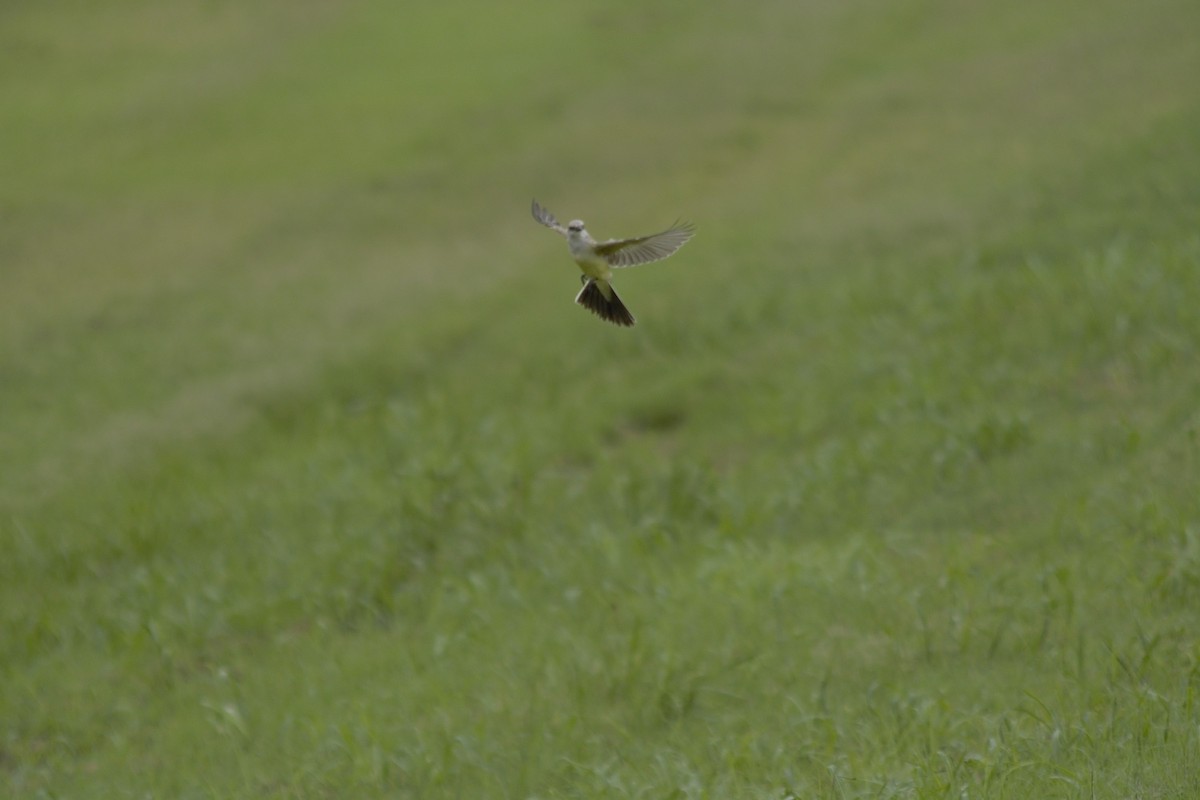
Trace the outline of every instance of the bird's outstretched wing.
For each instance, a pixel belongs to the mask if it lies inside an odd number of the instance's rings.
[[[615,268],[629,267],[648,263],[663,259],[671,255],[693,237],[695,229],[691,223],[678,222],[670,228],[661,232],[641,237],[609,240],[595,245],[595,252],[605,258],[609,265]]]
[[[565,236],[567,233],[566,229],[557,220],[554,215],[544,208],[534,199],[532,203],[531,209],[534,219],[543,225],[554,230],[560,234]]]

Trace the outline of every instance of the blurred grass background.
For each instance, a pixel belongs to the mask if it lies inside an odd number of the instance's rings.
[[[1182,0],[1035,3],[857,2],[438,4],[55,0],[0,8],[0,788],[12,797],[1193,797],[1200,786],[1200,494],[1200,87],[1200,5]],[[700,234],[670,261],[617,275],[637,329],[608,327],[570,302],[579,284],[562,242],[528,218],[531,196],[603,237],[653,231],[684,215]]]

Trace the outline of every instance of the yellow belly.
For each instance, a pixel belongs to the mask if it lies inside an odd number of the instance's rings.
[[[611,268],[605,260],[598,257],[578,256],[574,259],[583,273],[590,278],[608,281],[611,277]]]

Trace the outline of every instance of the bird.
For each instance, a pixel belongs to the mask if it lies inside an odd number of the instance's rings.
[[[565,227],[546,209],[534,199],[530,208],[536,221],[566,237],[571,255],[581,270],[582,287],[574,301],[603,319],[620,326],[632,327],[636,320],[622,302],[611,285],[612,269],[628,267],[654,262],[669,257],[692,238],[696,229],[690,222],[678,221],[666,230],[645,236],[596,242],[588,233],[582,220],[573,220]]]

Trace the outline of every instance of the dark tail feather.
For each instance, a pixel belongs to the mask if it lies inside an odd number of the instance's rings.
[[[635,323],[635,319],[619,298],[611,285],[607,286],[610,296],[606,297],[595,280],[588,279],[576,298],[576,302],[588,309],[600,317],[617,325],[632,327]]]

